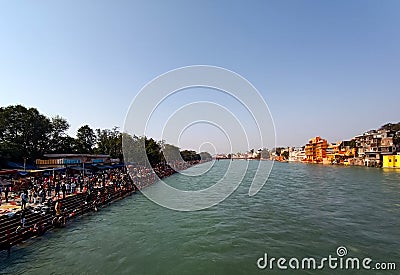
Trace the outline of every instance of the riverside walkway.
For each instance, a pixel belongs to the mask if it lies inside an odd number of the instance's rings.
[[[21,210],[11,215],[4,215],[0,216],[0,250],[6,250],[10,251],[11,247],[23,241],[35,236],[39,236],[45,233],[46,231],[55,227],[62,227],[67,222],[75,217],[79,216],[92,211],[97,211],[97,208],[108,205],[112,202],[122,198],[135,192],[136,188],[133,184],[128,183],[121,186],[108,185],[110,186],[93,188],[91,192],[87,191],[67,196],[67,197],[49,201],[42,205]],[[56,213],[58,206],[60,209],[60,213]],[[62,222],[59,221],[61,217]]]
[[[24,208],[22,204],[22,195],[17,196],[13,193],[12,200],[1,207],[4,211],[0,218],[0,250],[8,250],[9,255],[11,247],[33,237],[43,235],[46,231],[56,227],[63,227],[73,218],[92,211],[97,211],[99,207],[104,207],[115,201],[123,198],[154,183],[158,180],[169,176],[180,170],[184,170],[201,162],[200,160],[186,163],[175,163],[171,166],[166,164],[161,164],[157,165],[151,169],[145,167],[137,166],[128,167],[127,171],[123,172],[124,169],[113,169],[105,180],[104,175],[98,175],[90,177],[84,184],[77,184],[76,188],[72,189],[60,196],[60,189],[57,188],[55,183],[47,182],[50,186],[48,194],[46,184],[42,182],[38,188],[45,193],[38,205],[36,200],[32,201],[30,197]],[[32,188],[28,190],[22,190],[21,193],[30,194]],[[65,179],[63,184],[67,181],[69,186],[70,179]]]

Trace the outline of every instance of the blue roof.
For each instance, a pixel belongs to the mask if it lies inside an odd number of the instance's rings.
[[[20,169],[24,169],[24,165],[23,164],[14,162],[8,161],[7,164],[9,167],[14,168]],[[26,164],[25,167],[28,170],[33,170],[37,169],[37,167],[33,165],[30,164]]]

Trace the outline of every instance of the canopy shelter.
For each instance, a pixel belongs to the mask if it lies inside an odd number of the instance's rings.
[[[91,169],[84,168],[80,166],[71,166],[67,168],[72,170],[79,171],[84,171],[85,173],[90,172],[91,172]]]
[[[18,173],[18,171],[16,170],[0,170],[0,175],[9,175]]]
[[[105,166],[98,166],[97,169],[102,170],[106,170],[115,168],[112,166],[103,165]]]
[[[16,169],[20,169],[33,170],[37,169],[37,167],[33,165],[29,164],[26,163],[25,165],[20,163],[8,161],[7,164],[8,167]]]

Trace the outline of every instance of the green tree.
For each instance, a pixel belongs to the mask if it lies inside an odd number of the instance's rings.
[[[39,113],[38,109],[32,108],[27,108],[21,105],[13,105],[0,108],[0,155],[13,160],[20,161],[24,158],[30,159],[31,161],[43,155],[48,150],[50,131],[51,133],[51,122],[47,117]]]
[[[160,144],[156,142],[153,138],[147,139],[145,136],[145,146],[147,157],[151,165],[153,166],[161,162],[161,148]]]
[[[211,154],[207,152],[200,152],[199,155],[201,160],[211,160],[212,158]]]
[[[260,157],[260,158],[265,159],[269,159],[270,155],[270,153],[268,149],[264,148],[261,150]]]
[[[77,133],[76,144],[75,142],[77,152],[80,153],[93,153],[93,148],[95,144],[96,138],[96,136],[94,132],[88,125],[84,125],[78,129]]]
[[[288,159],[289,157],[289,152],[287,151],[283,151],[281,155],[284,159]]]
[[[51,129],[49,143],[48,152],[55,153],[68,153],[72,152],[73,148],[74,139],[68,136],[66,133],[70,126],[66,119],[63,118],[59,116],[56,116],[51,119]]]
[[[107,154],[111,156],[113,158],[117,158],[121,159],[123,158],[122,151],[122,133],[119,132],[118,127],[114,127],[114,128],[110,130],[109,129],[99,130],[101,129],[96,129],[97,136],[97,140],[96,147],[94,150],[95,153],[102,154]]]
[[[140,138],[136,136],[131,136],[130,134],[126,133],[122,133],[122,137],[123,153],[124,162],[126,163],[145,164],[146,162],[145,140],[143,137]]]
[[[189,161],[200,160],[200,155],[198,155],[195,151],[189,150],[184,150],[180,152],[181,155],[183,160],[185,161]]]
[[[164,144],[162,151],[163,156],[164,158],[167,162],[180,161],[182,160],[182,157],[180,153],[180,148],[170,144]]]

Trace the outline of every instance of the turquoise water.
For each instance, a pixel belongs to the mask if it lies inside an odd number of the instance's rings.
[[[250,161],[248,173],[239,188],[228,198],[218,205],[208,209],[194,212],[178,212],[163,208],[150,201],[143,195],[137,194],[115,203],[97,213],[78,218],[65,228],[49,232],[38,241],[30,241],[12,249],[12,255],[7,259],[5,252],[0,252],[0,273],[11,274],[94,274],[247,274],[400,274],[400,171],[358,167],[345,167],[284,163],[275,163],[270,178],[259,193],[253,197],[248,196],[251,178],[257,166],[257,161]],[[271,257],[301,258],[312,257],[320,259],[329,255],[336,256],[336,249],[340,246],[345,246],[348,252],[347,256],[362,258],[369,257],[375,262],[396,262],[397,270],[387,270],[380,273],[376,270],[362,271],[331,270],[326,267],[322,270],[278,270],[276,264],[273,270],[268,269],[260,270],[255,262],[266,253]],[[165,181],[172,186],[196,190],[203,186],[208,186],[224,172],[230,161],[218,161],[207,174],[194,178],[176,174]],[[247,161],[234,161],[232,165],[246,165]]]

